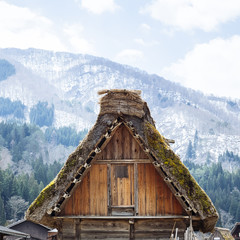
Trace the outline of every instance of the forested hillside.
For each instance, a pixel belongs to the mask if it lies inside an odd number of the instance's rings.
[[[11,158],[6,169],[2,169],[5,159],[1,154],[0,157],[0,225],[4,225],[8,219],[9,221],[21,219],[24,215],[24,213],[29,205],[36,197],[43,188],[56,176],[63,164],[63,161],[49,161],[51,160],[45,157],[49,154],[44,146],[48,145],[55,146],[59,145],[76,147],[84,136],[86,132],[79,132],[69,127],[64,127],[57,129],[50,127],[43,130],[36,125],[11,123],[0,122],[0,154],[4,148],[7,150]],[[43,148],[45,160],[43,158]],[[21,165],[25,166],[21,170]]]
[[[17,220],[22,218],[26,209],[39,193],[58,173],[63,163],[55,161],[51,163],[44,161],[41,152],[40,142],[44,142],[47,144],[62,144],[66,146],[77,146],[79,142],[83,137],[86,132],[77,133],[74,129],[67,127],[56,129],[52,127],[45,128],[44,132],[36,125],[9,123],[0,122],[0,148],[6,148],[11,153],[13,162],[18,162],[23,160],[28,163],[31,170],[27,173],[19,172],[10,165],[6,170],[0,169],[0,224],[4,225],[8,221]],[[224,154],[220,155],[218,163],[210,163],[202,165],[194,164],[190,159],[184,162],[197,181],[210,197],[217,208],[221,217],[217,226],[231,227],[235,221],[240,221],[240,169],[231,172],[223,170],[222,163],[229,162],[233,162],[239,165],[240,161],[240,157],[227,150]],[[187,156],[193,150],[188,148]]]
[[[185,164],[189,169],[191,173],[195,178],[200,185],[206,192],[211,199],[218,211],[220,218],[218,222],[218,226],[226,227],[231,228],[235,222],[239,222],[240,220],[240,169],[235,170],[231,173],[223,169],[221,159],[228,158],[228,155],[233,156],[239,161],[238,164],[240,164],[240,157],[228,152],[218,157],[220,162],[209,165],[204,165],[200,166],[188,161],[185,162]]]
[[[18,219],[23,216],[23,212],[38,193],[56,174],[60,167],[66,160],[68,155],[75,149],[79,142],[95,122],[99,111],[97,90],[118,88],[125,89],[137,89],[142,91],[142,98],[147,102],[158,129],[166,138],[174,139],[175,143],[172,148],[186,164],[199,183],[212,199],[219,211],[221,218],[219,225],[231,227],[234,221],[239,221],[239,189],[240,147],[239,143],[240,133],[240,99],[233,99],[221,97],[208,96],[200,92],[189,89],[165,79],[160,76],[149,74],[141,70],[120,64],[95,56],[31,49],[24,50],[16,49],[0,49],[0,185],[0,213],[1,223],[4,224],[5,220]]]
[[[240,147],[239,143],[240,129],[240,100],[222,97],[208,96],[201,92],[186,88],[155,74],[149,74],[139,69],[113,62],[107,59],[89,55],[48,51],[37,49],[8,49],[0,49],[0,65],[3,75],[0,81],[0,95],[9,107],[4,110],[4,116],[0,114],[0,120],[10,120],[36,124],[42,127],[73,127],[80,131],[91,128],[96,120],[99,111],[97,90],[118,88],[125,89],[137,89],[142,91],[142,97],[147,103],[159,131],[167,138],[174,139],[176,143],[172,146],[175,152],[180,155],[182,159],[189,158],[197,164],[203,164],[207,159],[211,162],[217,162],[218,156],[227,150],[239,155]],[[196,131],[199,139],[194,139]],[[227,165],[223,164],[225,168],[231,170]],[[189,150],[186,156],[186,151],[189,146]],[[235,168],[235,164],[230,165]]]

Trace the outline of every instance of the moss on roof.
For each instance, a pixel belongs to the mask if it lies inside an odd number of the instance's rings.
[[[234,240],[234,238],[231,233],[229,229],[225,228],[216,227],[215,230],[214,234],[213,232],[210,238],[213,239],[215,235],[215,232],[218,232],[222,235],[223,239],[228,240]]]
[[[55,186],[55,179],[49,183],[40,193],[38,196],[32,203],[28,209],[29,214],[33,213],[36,208],[41,207],[46,199],[47,198],[49,198],[54,190]]]
[[[174,153],[168,145],[165,140],[153,125],[148,122],[145,122],[145,133],[148,143],[148,144],[151,149],[155,153],[157,158],[163,163],[163,168],[166,169],[179,184],[186,193],[187,197],[192,201],[197,203],[197,209],[202,208],[201,209],[205,216],[217,215],[217,212],[208,196],[191,175],[189,171],[184,165],[181,161],[179,157]]]

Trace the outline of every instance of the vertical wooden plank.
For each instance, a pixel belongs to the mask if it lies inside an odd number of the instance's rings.
[[[96,196],[96,192],[98,187],[99,172],[97,171],[99,167],[99,165],[95,165],[93,166],[92,166],[90,174],[90,186],[89,184],[90,190],[90,215],[97,215],[98,209],[98,204],[97,200],[95,196]]]
[[[130,198],[131,196],[130,201],[130,205],[135,205],[135,199],[134,184],[134,166],[132,163],[130,166],[131,175],[130,180]]]
[[[114,155],[113,152],[114,154],[114,143],[113,145],[114,139],[115,137],[113,136],[109,142],[104,150],[105,151],[104,155],[104,159],[109,159],[107,160],[112,159],[113,159]]]
[[[99,164],[97,165],[93,165],[91,170],[90,173],[90,215],[107,215],[107,166],[103,164]]]
[[[130,147],[132,147],[131,151],[132,155],[132,159],[138,159],[139,158],[138,153],[138,147],[136,142],[135,139],[132,138],[132,146]]]
[[[82,183],[78,184],[76,188],[75,189],[73,196],[72,214],[72,215],[76,215],[80,213],[80,201],[81,191],[80,184]]]
[[[149,172],[150,176],[149,179],[150,183],[149,184],[151,187],[151,193],[149,194],[150,200],[150,213],[151,215],[156,216],[156,189],[155,180],[157,173],[154,166],[151,164],[149,164],[150,167]]]
[[[138,207],[138,164],[136,163],[134,163],[134,190],[133,188],[134,194],[134,205],[135,203],[134,215],[138,215],[139,212]]]
[[[108,203],[107,202],[108,208],[108,215],[111,215],[111,207],[112,203],[111,188],[111,165],[109,164],[107,164],[107,187],[108,195],[107,199]]]
[[[124,159],[123,154],[124,156],[124,144],[125,138],[124,140],[125,135],[124,137],[124,132],[125,126],[123,125],[121,125],[119,129],[119,154],[118,159]]]
[[[155,182],[154,180],[155,170],[152,164],[146,164],[145,168],[146,174],[146,214],[150,216],[154,216],[154,207],[156,199],[155,192]]]
[[[90,179],[90,172],[88,172],[85,176],[82,181],[79,185],[78,187],[80,188],[80,194],[78,196],[80,200],[79,207],[80,210],[76,212],[75,211],[75,215],[88,215],[90,211],[90,193],[89,189]],[[76,207],[78,206],[73,206]]]
[[[122,131],[122,126],[120,126],[116,131],[112,139],[113,141],[113,146],[114,144],[113,148],[114,152],[113,153],[113,159],[122,159],[122,133],[121,135]]]
[[[127,128],[125,126],[123,129],[123,159],[131,159],[131,149],[132,139],[131,139],[132,137],[129,132]]]
[[[133,179],[134,176],[133,171],[133,164],[128,164],[124,165],[116,164],[118,165],[113,164],[111,168],[111,196],[112,204],[113,206],[117,206],[132,205],[134,200]],[[127,176],[119,176],[124,173]],[[122,171],[127,171],[127,173],[121,172]],[[122,168],[126,168],[125,170]]]
[[[81,238],[80,239],[81,235],[81,229],[80,231],[81,227],[81,220],[79,219],[75,219],[75,230],[76,228],[75,240],[80,240]]]
[[[111,165],[111,205],[117,205],[118,201],[116,192],[117,192],[117,180],[115,176],[115,165]]]
[[[163,202],[164,197],[163,184],[164,183],[162,178],[158,173],[155,179],[156,189],[156,202],[157,206],[156,215],[164,215],[164,200]]]
[[[169,191],[170,191],[166,183],[164,181],[164,190],[165,188],[164,193],[165,207],[165,213],[166,215],[170,214],[170,195]]]
[[[134,232],[134,220],[129,220],[130,227],[130,231],[129,238],[131,240],[135,239]]]
[[[138,205],[139,215],[141,215],[141,216],[145,215],[145,201],[146,203],[145,196],[145,187],[146,189],[145,182],[145,174],[144,168],[145,170],[145,164],[138,164]]]
[[[62,215],[71,215],[74,213],[72,212],[73,206],[73,196],[72,196],[68,199],[67,200],[67,201],[62,212]]]
[[[150,181],[149,176],[150,178],[149,171],[149,164],[145,164],[145,186],[146,190],[144,191],[146,191],[145,196],[146,214],[147,216],[151,215],[150,212],[150,201],[151,195],[150,197],[151,192],[151,188]]]
[[[99,215],[106,216],[107,214],[107,198],[108,194],[107,177],[107,166],[102,164],[103,165],[100,165],[99,183],[98,193],[100,196],[99,200],[100,202],[99,207],[100,205],[100,208]]]

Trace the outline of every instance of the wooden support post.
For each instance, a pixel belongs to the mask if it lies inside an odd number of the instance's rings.
[[[58,233],[57,236],[57,240],[63,240],[63,234],[62,230],[63,226],[63,219],[58,219],[57,224]]]
[[[58,239],[59,240],[63,240],[63,234],[61,230],[58,230],[57,240]]]
[[[80,240],[81,238],[81,219],[76,219],[75,222],[76,227],[75,230],[76,228],[76,233],[75,238],[76,240]]]
[[[130,219],[129,222],[130,226],[130,230],[129,239],[131,240],[135,239],[134,234],[134,219]]]

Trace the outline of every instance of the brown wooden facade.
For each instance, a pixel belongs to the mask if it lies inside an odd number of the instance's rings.
[[[67,199],[60,212],[56,217],[61,223],[59,238],[62,239],[169,239],[173,229],[177,228],[181,239],[189,222],[187,214],[164,180],[155,168],[152,162],[132,135],[131,132],[123,123],[115,132],[111,139],[97,156],[85,176],[75,189],[71,197]]]
[[[157,130],[147,105],[140,97],[141,92],[134,90],[115,89],[99,91],[99,94],[105,94],[100,101],[100,112],[94,126],[72,154],[70,154],[63,167],[55,178],[39,195],[26,212],[26,219],[59,229],[58,239],[169,239],[176,230],[179,238],[183,239],[184,232],[188,227],[197,231],[209,232],[213,230],[218,218],[218,214],[210,199],[197,183],[188,170],[183,164],[178,156],[174,153],[169,145],[170,141],[162,136]]]

